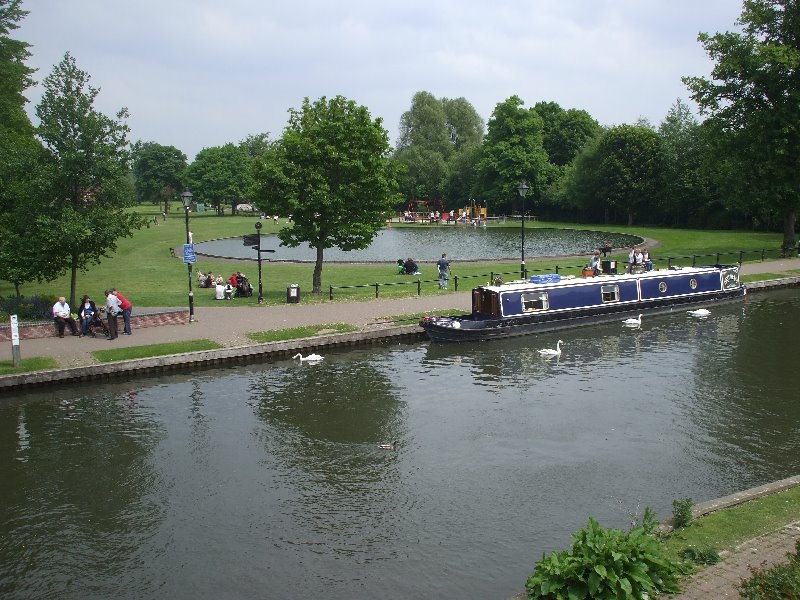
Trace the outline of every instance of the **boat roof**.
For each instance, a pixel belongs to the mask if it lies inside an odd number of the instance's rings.
[[[485,285],[480,287],[486,290],[504,292],[522,290],[555,288],[562,287],[566,284],[577,285],[588,285],[602,283],[611,283],[618,281],[658,278],[696,273],[718,272],[723,269],[730,268],[739,268],[735,265],[709,265],[705,266],[694,266],[676,267],[647,271],[642,273],[632,274],[626,272],[617,274],[602,274],[592,277],[580,277],[573,275],[561,276],[560,281],[539,283],[522,280],[509,281],[500,285]]]

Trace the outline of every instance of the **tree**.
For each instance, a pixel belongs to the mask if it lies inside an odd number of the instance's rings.
[[[269,132],[264,132],[264,133],[248,135],[244,140],[240,141],[239,146],[242,149],[252,158],[256,158],[265,152],[269,148],[272,143],[269,139]]]
[[[459,170],[469,163],[463,155],[470,155],[482,142],[484,127],[483,121],[469,102],[465,98],[449,99],[438,99],[428,92],[417,92],[412,99],[412,107],[401,116],[398,146],[394,159],[402,166],[400,177],[400,188],[406,198],[444,198],[450,201],[467,198],[463,183],[469,176]]]
[[[134,183],[137,200],[142,201],[147,200],[163,202],[164,212],[169,213],[170,209],[169,201],[173,199],[182,191],[187,163],[187,156],[174,146],[166,146],[153,142],[139,143],[135,144],[132,151]]]
[[[78,68],[74,59],[68,52],[43,83],[44,93],[36,111],[40,124],[37,131],[47,151],[49,164],[47,211],[39,220],[39,228],[56,236],[55,243],[49,246],[48,258],[59,272],[71,271],[70,302],[75,303],[78,272],[116,250],[116,239],[129,235],[143,223],[138,215],[126,212],[125,208],[133,204],[133,194],[128,177],[128,126],[121,120],[127,117],[127,110],[121,109],[113,120],[94,109],[94,101],[100,91],[90,86],[90,76]]]
[[[53,275],[48,253],[40,251],[43,246],[50,247],[42,237],[48,232],[40,232],[37,221],[41,198],[44,151],[34,135],[35,131],[24,109],[26,102],[24,91],[33,84],[32,75],[34,71],[25,65],[25,60],[30,56],[28,44],[10,37],[10,33],[19,27],[18,23],[28,14],[20,8],[19,0],[0,0],[0,158],[0,250],[0,278],[12,283],[19,298],[21,284]]]
[[[600,125],[585,110],[571,109],[565,110],[554,102],[539,102],[532,108],[541,116],[543,123],[543,145],[548,155],[551,164],[561,167],[571,163],[586,144],[600,133]]]
[[[748,187],[756,200],[766,197],[783,220],[783,246],[786,251],[795,245],[795,228],[800,201],[800,33],[800,4],[795,0],[744,0],[742,12],[737,22],[742,28],[741,32],[718,33],[712,36],[702,32],[697,38],[715,64],[710,79],[699,77],[683,77],[703,115],[708,115],[709,125],[716,129],[723,151],[737,160],[742,183]]]
[[[496,106],[488,125],[488,131],[477,167],[478,186],[481,194],[494,202],[494,206],[503,209],[515,206],[518,200],[517,187],[523,179],[529,183],[531,197],[534,201],[540,198],[542,192],[551,180],[552,172],[543,144],[543,120],[534,110],[524,108],[522,100],[515,95]],[[533,205],[529,199],[528,206]]]
[[[244,148],[229,143],[223,146],[205,148],[198,153],[194,161],[187,169],[186,180],[196,199],[209,203],[221,214],[225,201],[230,202],[232,209],[231,213],[235,214],[236,206],[248,197],[252,188],[251,159]]]
[[[290,119],[281,139],[254,163],[258,207],[265,212],[292,215],[292,224],[278,232],[282,243],[294,248],[305,242],[317,251],[312,285],[314,293],[320,293],[324,250],[335,246],[345,251],[366,248],[385,224],[385,220],[397,199],[391,195],[396,189],[395,165],[388,157],[389,148],[388,135],[380,119],[372,119],[367,109],[341,96],[328,100],[323,97],[313,103],[306,97],[300,110],[290,109]]]
[[[610,208],[617,208],[627,214],[627,225],[633,225],[637,215],[653,203],[657,202],[662,179],[661,155],[658,135],[651,128],[639,125],[621,125],[609,129],[600,139],[598,146],[597,184],[595,188],[599,198],[604,199]]]

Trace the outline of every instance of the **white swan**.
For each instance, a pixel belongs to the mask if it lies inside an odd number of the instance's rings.
[[[317,362],[322,361],[324,357],[320,355],[316,354],[311,354],[305,357],[298,353],[292,357],[294,359],[298,359],[302,362]]]
[[[398,442],[394,441],[390,443],[385,443],[379,444],[378,448],[385,450],[396,450],[396,449]]]
[[[547,348],[538,350],[539,354],[545,356],[557,356],[561,354],[561,344],[564,343],[560,340],[558,340],[556,349],[551,349]]]
[[[710,315],[711,314],[710,310],[704,308],[700,308],[700,309],[691,310],[687,311],[690,315],[698,317],[706,317]]]
[[[623,324],[627,326],[641,326],[642,320],[642,314],[639,314],[637,318],[630,318],[623,320]]]

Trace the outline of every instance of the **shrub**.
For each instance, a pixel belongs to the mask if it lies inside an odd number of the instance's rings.
[[[598,599],[640,599],[654,592],[678,592],[678,578],[687,571],[684,566],[667,558],[662,546],[643,526],[636,527],[627,533],[618,529],[606,529],[600,526],[596,520],[590,517],[587,527],[573,535],[573,543],[570,550],[552,553],[538,562],[533,573],[526,582],[527,598],[548,600],[593,598]]]
[[[45,296],[33,296],[27,298],[23,296],[18,298],[16,296],[7,298],[0,297],[0,314],[5,313],[6,317],[2,319],[5,323],[9,320],[7,315],[17,314],[20,321],[41,321],[50,319],[53,304],[57,301],[57,298]]]
[[[710,547],[699,547],[690,545],[683,549],[681,553],[681,558],[692,562],[698,565],[709,565],[718,563],[721,559],[719,553],[716,548]]]
[[[692,521],[694,504],[692,498],[674,499],[672,504],[673,508],[673,523],[675,528],[685,527]]]
[[[751,569],[751,576],[740,583],[739,587],[740,597],[745,600],[795,600],[800,599],[800,539],[795,544],[795,552],[786,554],[789,559],[789,563],[776,565],[769,569],[761,568]]]

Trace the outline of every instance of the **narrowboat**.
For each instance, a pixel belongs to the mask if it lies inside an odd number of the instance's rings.
[[[613,320],[632,316],[689,309],[743,297],[747,288],[739,281],[739,265],[710,265],[712,266],[681,267],[630,273],[603,273],[598,276],[577,277],[554,274],[532,276],[529,281],[517,281],[496,285],[487,284],[472,289],[472,314],[450,317],[425,316],[419,323],[433,342],[479,341],[523,335]]]

